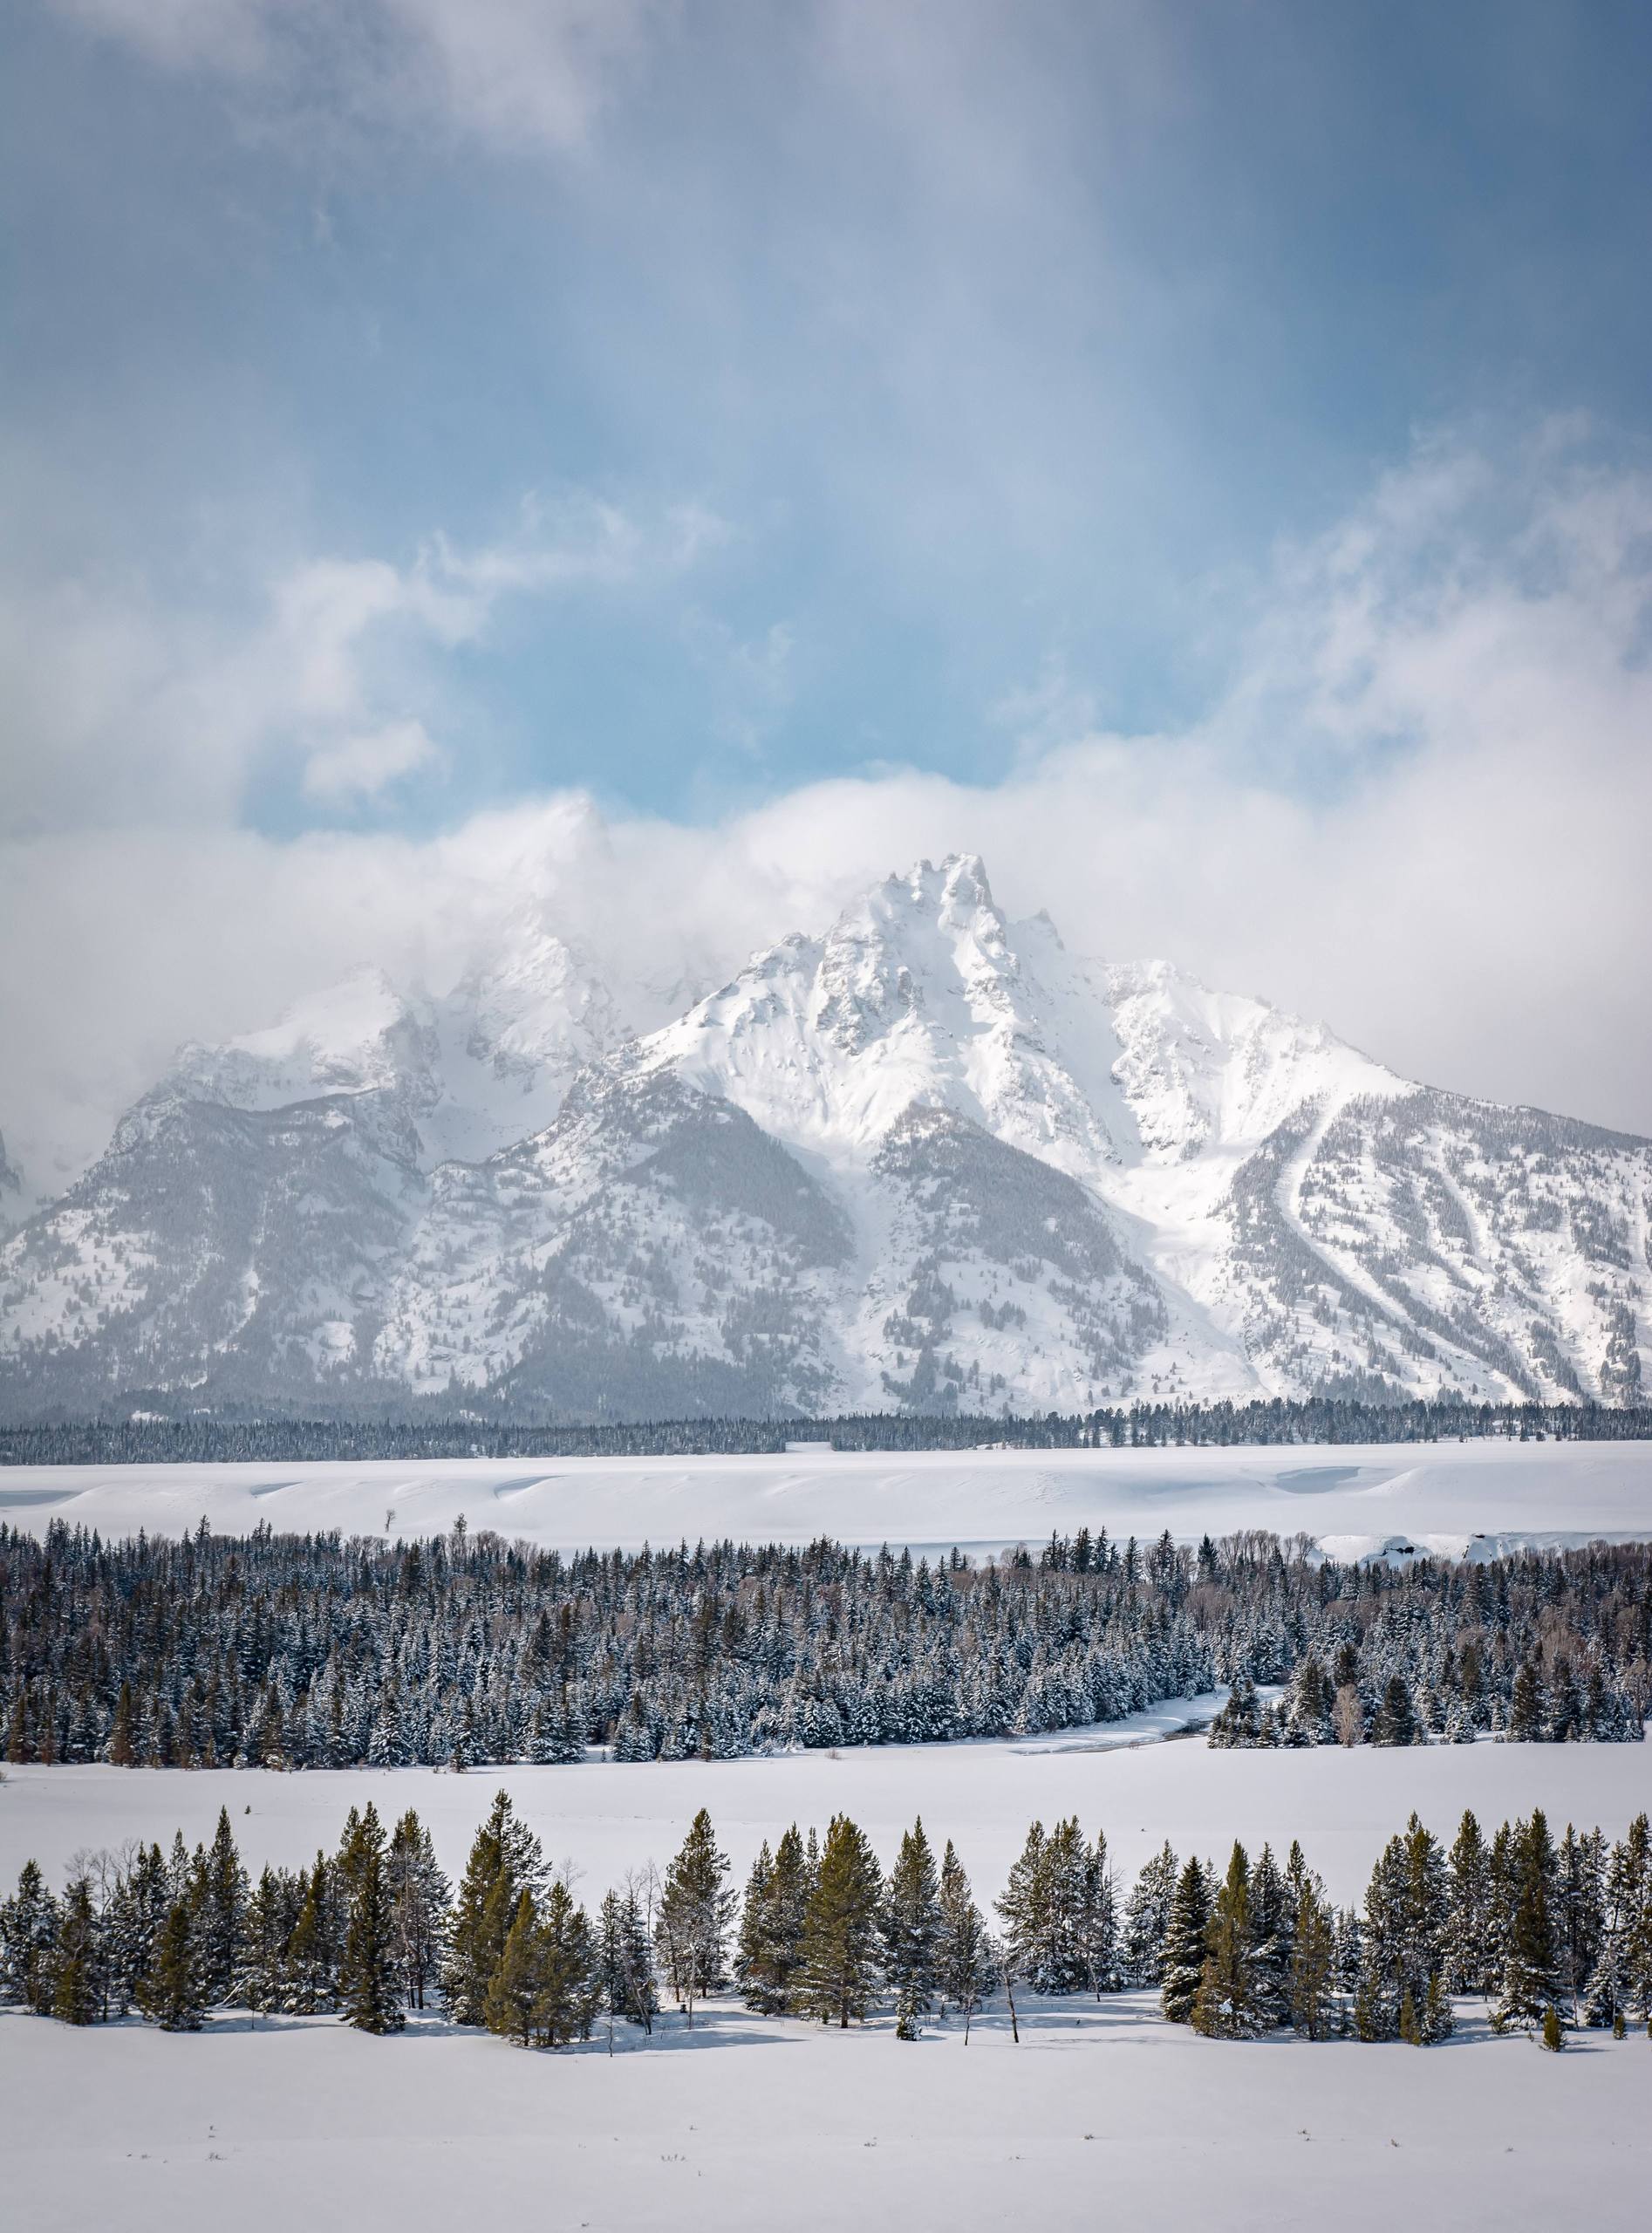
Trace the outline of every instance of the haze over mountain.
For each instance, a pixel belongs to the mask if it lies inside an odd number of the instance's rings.
[[[229,1400],[337,1406],[423,1399],[610,1417],[872,1408],[1066,1410],[1137,1398],[1342,1391],[1623,1399],[1639,1393],[1647,1361],[1652,1144],[1556,1116],[1430,1089],[1260,1000],[1212,991],[1165,961],[1113,964],[1070,954],[1048,917],[1007,922],[975,856],[953,856],[870,889],[823,935],[794,934],[645,1036],[576,943],[527,922],[443,1000],[367,972],[221,1048],[190,1047],[122,1119],[97,1164],[0,1248],[0,1403],[8,1415]]]

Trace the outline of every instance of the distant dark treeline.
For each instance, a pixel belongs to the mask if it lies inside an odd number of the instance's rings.
[[[515,1420],[468,1415],[447,1417],[153,1417],[0,1427],[0,1465],[546,1458],[782,1454],[788,1441],[819,1438],[840,1451],[950,1451],[998,1446],[1040,1450],[1420,1443],[1463,1439],[1652,1440],[1652,1407],[1410,1401],[1381,1404],[1337,1397],[1198,1405],[1159,1403],[1077,1414],[939,1417],[889,1413],[850,1414],[816,1420],[691,1419],[604,1424]]]

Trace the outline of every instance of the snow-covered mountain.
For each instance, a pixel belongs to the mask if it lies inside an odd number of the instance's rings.
[[[1047,918],[1007,924],[977,858],[961,856],[889,879],[819,937],[791,936],[661,1029],[635,1039],[577,952],[536,925],[440,1001],[362,975],[226,1048],[190,1049],[125,1119],[94,1170],[0,1247],[0,1398],[8,1409],[115,1403],[146,1390],[326,1401],[491,1398],[590,1416],[853,1408],[1068,1409],[1137,1396],[1347,1390],[1633,1396],[1647,1366],[1652,1144],[1411,1084],[1333,1036],[1254,1000],[1213,993],[1164,962],[1112,966],[1069,955]]]

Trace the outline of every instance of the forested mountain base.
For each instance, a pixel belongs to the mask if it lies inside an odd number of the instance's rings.
[[[793,1825],[759,1853],[740,1902],[703,1808],[666,1873],[633,1868],[590,1916],[501,1792],[475,1839],[455,1897],[413,1811],[387,1834],[372,1806],[350,1813],[338,1851],[295,1873],[267,1868],[250,1883],[223,1811],[212,1845],[79,1856],[60,1900],[31,1861],[0,1913],[0,1997],[80,2026],[138,2011],[167,2031],[198,2030],[215,2006],[340,2017],[358,2030],[384,2034],[428,2005],[526,2046],[560,2047],[622,2023],[652,2035],[664,1990],[692,2027],[697,2004],[734,1989],[759,2015],[802,2017],[844,2028],[884,2009],[908,2040],[935,2018],[970,2019],[1000,1991],[1018,2038],[1016,1994],[1101,1996],[1124,1987],[1156,1989],[1164,2017],[1218,2038],[1251,2038],[1289,2026],[1303,2038],[1434,2044],[1451,2032],[1457,1997],[1484,1995],[1494,2029],[1529,2031],[1556,2049],[1572,2027],[1652,2029],[1652,1831],[1643,1813],[1610,1848],[1598,1828],[1555,1840],[1540,1810],[1486,1838],[1467,1812],[1448,1854],[1414,1814],[1378,1857],[1361,1910],[1335,1909],[1295,1840],[1281,1865],[1266,1845],[1253,1861],[1236,1841],[1224,1871],[1163,1844],[1123,1899],[1103,1834],[1088,1841],[1076,1819],[1031,1827],[988,1927],[950,1840],[939,1861],[920,1820],[885,1873],[860,1827],[840,1813],[822,1839]]]
[[[561,1554],[465,1530],[398,1545],[335,1535],[214,1537],[203,1524],[192,1537],[110,1542],[54,1522],[42,1541],[0,1526],[0,1726],[11,1760],[188,1766],[578,1761],[597,1743],[627,1761],[1031,1733],[1118,1719],[1164,1700],[1233,1686],[1216,1742],[1394,1745],[1495,1734],[1557,1741],[1641,1739],[1652,1696],[1652,1546],[1605,1546],[1475,1564],[1340,1565],[1256,1529],[1189,1547],[1079,1534],[978,1565],[956,1549],[936,1561],[816,1542],[807,1549],[720,1543],[654,1552]],[[1289,1684],[1288,1699],[1264,1710],[1254,1687]]]
[[[1161,1403],[1046,1416],[932,1416],[879,1412],[816,1418],[686,1418],[643,1424],[589,1424],[470,1407],[456,1416],[428,1407],[316,1417],[222,1407],[212,1415],[167,1415],[168,1398],[144,1396],[154,1410],[129,1417],[0,1426],[0,1464],[17,1465],[343,1461],[782,1454],[790,1440],[813,1437],[841,1451],[958,1451],[973,1449],[1118,1449],[1432,1443],[1457,1439],[1652,1440],[1652,1406],[1360,1400],[1328,1397],[1201,1404]]]

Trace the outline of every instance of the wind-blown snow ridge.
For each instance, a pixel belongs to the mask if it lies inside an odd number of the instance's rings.
[[[960,854],[886,879],[818,935],[793,935],[640,1041],[575,944],[526,918],[489,963],[440,1000],[366,972],[219,1049],[191,1048],[122,1122],[99,1164],[0,1248],[0,1402],[85,1407],[145,1389],[334,1402],[409,1391],[461,1402],[477,1393],[601,1417],[857,1407],[1069,1409],[1138,1397],[1333,1390],[1633,1397],[1645,1372],[1652,1145],[1535,1111],[1503,1109],[1410,1083],[1317,1025],[1205,986],[1164,960],[1114,965],[1069,955],[1047,916],[1010,925],[977,857]]]

